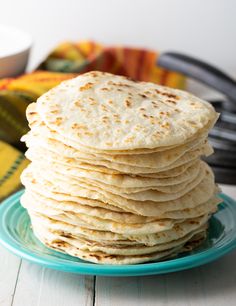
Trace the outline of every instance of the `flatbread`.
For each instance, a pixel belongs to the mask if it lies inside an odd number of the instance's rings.
[[[144,82],[135,82],[124,77],[101,72],[89,72],[59,85],[40,97],[37,102],[29,105],[26,112],[30,130],[22,139],[28,148],[25,156],[32,162],[21,174],[21,180],[26,189],[21,198],[21,205],[26,208],[31,219],[32,229],[40,241],[50,248],[66,253],[81,259],[102,264],[132,264],[165,259],[198,246],[206,237],[208,221],[221,201],[217,196],[219,189],[215,184],[213,173],[207,164],[200,160],[201,156],[208,156],[214,152],[207,140],[207,135],[219,116],[210,104],[182,91]]]
[[[59,198],[80,203],[82,198],[89,204],[91,199],[106,204],[120,208],[125,211],[140,215],[152,217],[157,217],[168,211],[173,211],[181,209],[192,208],[209,200],[218,190],[215,185],[212,172],[209,172],[199,185],[194,188],[192,191],[177,199],[169,201],[163,202],[146,201],[143,203],[139,201],[129,200],[113,194],[108,193],[103,190],[99,192],[84,188],[86,187],[80,188],[77,184],[73,189],[72,187],[74,186],[62,181],[57,180],[59,185],[55,185],[45,179],[37,176],[27,168],[22,174],[21,177],[22,183],[28,188],[36,191],[40,190],[41,193],[58,200]]]
[[[150,189],[151,186],[154,189],[159,189],[156,187],[177,185],[188,182],[195,178],[199,174],[201,162],[198,160],[191,164],[182,173],[181,171],[179,175],[167,177],[163,177],[158,178],[146,177],[136,175],[118,174],[112,174],[104,173],[96,171],[83,169],[78,167],[74,167],[60,163],[57,161],[43,159],[43,155],[37,157],[37,159],[33,159],[35,164],[36,162],[39,167],[45,167],[49,169],[53,169],[57,172],[63,174],[67,177],[77,178],[79,179],[91,181],[96,181],[103,184],[113,186],[120,188],[134,191],[138,189]],[[171,171],[169,174],[172,175]]]
[[[211,121],[215,122],[217,115],[213,107],[208,103],[186,92],[174,89],[166,88],[155,84],[142,82],[134,82],[123,77],[101,72],[90,72],[67,81],[52,89],[37,100],[37,109],[44,122],[53,130],[85,147],[95,148],[101,150],[129,150],[143,148],[152,148],[164,146],[171,146],[185,142]]]
[[[205,144],[201,147],[196,149],[190,152],[188,152],[182,156],[176,161],[172,164],[167,167],[161,167],[160,169],[156,168],[140,167],[135,167],[127,165],[115,163],[108,161],[95,161],[91,164],[81,159],[76,160],[72,158],[66,158],[56,154],[52,152],[46,151],[44,149],[40,148],[35,149],[34,147],[28,149],[25,154],[28,159],[32,161],[38,157],[41,152],[45,159],[54,161],[57,160],[64,165],[68,165],[72,167],[78,167],[83,169],[92,170],[105,173],[116,174],[124,173],[127,174],[135,174],[143,176],[143,174],[153,174],[158,172],[170,170],[188,163],[194,161],[201,156],[210,156],[213,152],[212,148],[209,144]]]
[[[200,227],[207,222],[210,216],[206,215],[200,218],[194,220],[185,220],[184,222],[175,224],[172,229],[169,230],[147,235],[130,235],[114,233],[109,231],[104,231],[94,230],[82,227],[77,226],[61,221],[55,220],[49,217],[44,215],[37,212],[31,212],[30,217],[33,224],[40,224],[51,231],[56,233],[62,236],[71,237],[69,236],[78,237],[82,237],[88,239],[92,239],[103,244],[105,243],[112,244],[123,245],[123,244],[127,245],[139,244],[149,246],[153,246],[159,244],[165,243],[184,237],[188,233],[195,230]]]
[[[154,194],[159,194],[156,192],[167,193],[172,194],[180,192],[188,192],[189,188],[193,186],[198,184],[205,174],[206,167],[203,161],[195,170],[190,178],[183,182],[179,182],[178,180],[172,181],[172,184],[162,186],[160,179],[160,186],[154,184],[150,186],[142,187],[121,187],[114,185],[106,184],[106,183],[91,179],[81,177],[77,177],[72,175],[68,175],[67,171],[64,172],[60,167],[51,168],[53,167],[46,167],[46,169],[54,169],[54,173],[60,178],[65,178],[73,183],[77,183],[88,184],[96,187],[101,188],[109,192],[114,193],[119,195],[128,194],[140,193],[145,191],[147,192],[151,192],[155,191]],[[41,169],[45,169],[45,165],[40,164],[42,163],[37,163],[37,167]]]
[[[110,210],[109,207],[93,207],[86,205],[70,201],[57,201],[47,197],[43,196],[38,193],[33,191],[27,190],[21,198],[21,205],[27,209],[41,213],[47,212],[48,216],[58,215],[64,212],[71,214],[84,214],[104,219],[111,220],[116,222],[133,223],[144,223],[152,221],[156,219],[189,219],[201,216],[206,214],[215,212],[217,209],[217,205],[223,201],[218,198],[213,197],[205,203],[198,205],[193,208],[189,208],[181,210],[177,210],[164,213],[157,218],[153,217],[147,217],[130,213],[123,211],[118,211]]]
[[[209,177],[213,175],[209,167],[205,163],[202,170],[199,174],[195,179],[185,186],[185,188],[178,192],[168,193],[161,192],[156,190],[146,190],[141,192],[129,193],[122,193],[116,189],[111,186],[106,189],[103,187],[97,187],[94,183],[93,185],[88,182],[83,182],[77,179],[73,179],[72,177],[68,178],[56,172],[49,171],[45,168],[37,168],[33,162],[28,167],[28,172],[34,173],[38,179],[42,181],[47,180],[50,182],[55,182],[54,185],[58,184],[58,189],[60,188],[65,191],[65,194],[67,189],[71,194],[77,193],[77,191],[84,188],[88,190],[95,191],[109,197],[121,198],[125,200],[146,201],[150,201],[157,202],[174,200],[179,198],[191,191],[193,189],[208,175]],[[68,181],[70,182],[68,185]]]
[[[132,245],[130,246],[110,245],[106,245],[96,242],[82,238],[67,237],[58,235],[54,231],[54,233],[47,229],[47,233],[54,235],[53,241],[61,240],[68,243],[73,246],[81,250],[92,252],[102,252],[111,255],[134,256],[148,254],[162,251],[171,249],[176,247],[185,243],[190,239],[197,233],[202,230],[202,228],[198,229],[194,231],[189,233],[183,237],[176,240],[173,240],[167,243],[160,244],[153,246]],[[39,224],[34,224],[34,231],[40,232],[42,228]],[[44,226],[42,230],[45,230]]]
[[[95,160],[103,162],[107,161],[110,162],[132,166],[136,167],[159,168],[163,168],[167,167],[178,159],[182,156],[187,152],[195,149],[199,147],[205,142],[207,137],[206,133],[187,143],[164,151],[147,154],[137,154],[133,155],[129,154],[125,155],[118,155],[91,153],[86,153],[76,149],[71,146],[67,145],[61,141],[51,138],[52,137],[46,127],[42,124],[37,132],[32,130],[26,135],[22,138],[26,143],[27,147],[41,147],[46,150],[51,151],[58,155],[63,156],[67,158],[79,159],[85,161],[83,162],[91,163]]]
[[[55,235],[51,233],[44,229],[43,233],[35,228],[34,232],[38,239],[42,241],[45,245],[58,251],[68,253],[68,254],[79,258],[83,260],[88,260],[95,263],[104,264],[114,264],[118,265],[143,263],[148,261],[159,260],[165,258],[168,256],[173,255],[179,253],[189,239],[189,236],[187,241],[181,245],[177,247],[165,251],[150,253],[152,254],[138,255],[127,256],[117,255],[113,255],[101,252],[96,251],[92,252],[90,251],[82,250],[73,246],[67,242],[57,239]],[[198,235],[198,239],[201,239],[201,234],[199,237],[200,232],[201,233],[204,238],[206,229],[202,231],[195,234]],[[194,240],[194,235],[190,238]]]

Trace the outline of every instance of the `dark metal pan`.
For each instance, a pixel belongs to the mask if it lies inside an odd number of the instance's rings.
[[[236,82],[229,76],[215,67],[209,64],[195,58],[182,54],[174,52],[168,52],[160,55],[158,61],[158,65],[164,68],[184,74],[186,76],[196,80],[216,90],[225,96],[225,100],[219,101],[210,101],[221,115],[214,128],[209,132],[209,139],[215,150],[215,154],[207,158],[207,162],[211,165],[215,173],[217,183],[236,184]]]

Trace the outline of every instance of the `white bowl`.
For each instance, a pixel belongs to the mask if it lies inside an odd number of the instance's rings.
[[[16,76],[22,74],[25,70],[28,60],[30,51],[32,44],[32,40],[30,35],[16,28],[10,26],[0,25],[0,78],[7,77],[11,77]]]

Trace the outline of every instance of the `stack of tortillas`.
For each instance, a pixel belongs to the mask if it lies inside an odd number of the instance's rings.
[[[106,264],[131,264],[164,259],[196,246],[206,235],[208,218],[215,212],[220,201],[216,196],[218,190],[215,184],[213,173],[206,163],[199,159],[212,153],[212,149],[207,140],[208,131],[214,124],[218,116],[211,105],[185,92],[156,85],[151,83],[135,82],[124,77],[100,72],[91,72],[62,83],[42,96],[28,107],[27,116],[31,130],[23,139],[28,147],[26,155],[32,162],[22,174],[22,182],[27,189],[21,199],[22,204],[29,212],[34,233],[43,243],[49,247],[92,262]]]

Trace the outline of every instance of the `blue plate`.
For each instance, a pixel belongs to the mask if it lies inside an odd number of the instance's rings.
[[[84,274],[115,276],[134,276],[160,274],[187,269],[207,263],[216,259],[227,253],[236,247],[236,202],[224,194],[219,195],[224,201],[220,206],[218,212],[210,219],[209,234],[207,240],[197,249],[191,252],[186,253],[172,259],[161,262],[149,263],[134,265],[101,265],[89,263],[68,255],[63,254],[52,250],[44,246],[33,234],[27,212],[20,204],[19,199],[23,191],[19,191],[4,201],[0,206],[0,243],[13,253],[32,262],[54,269],[69,272]]]

